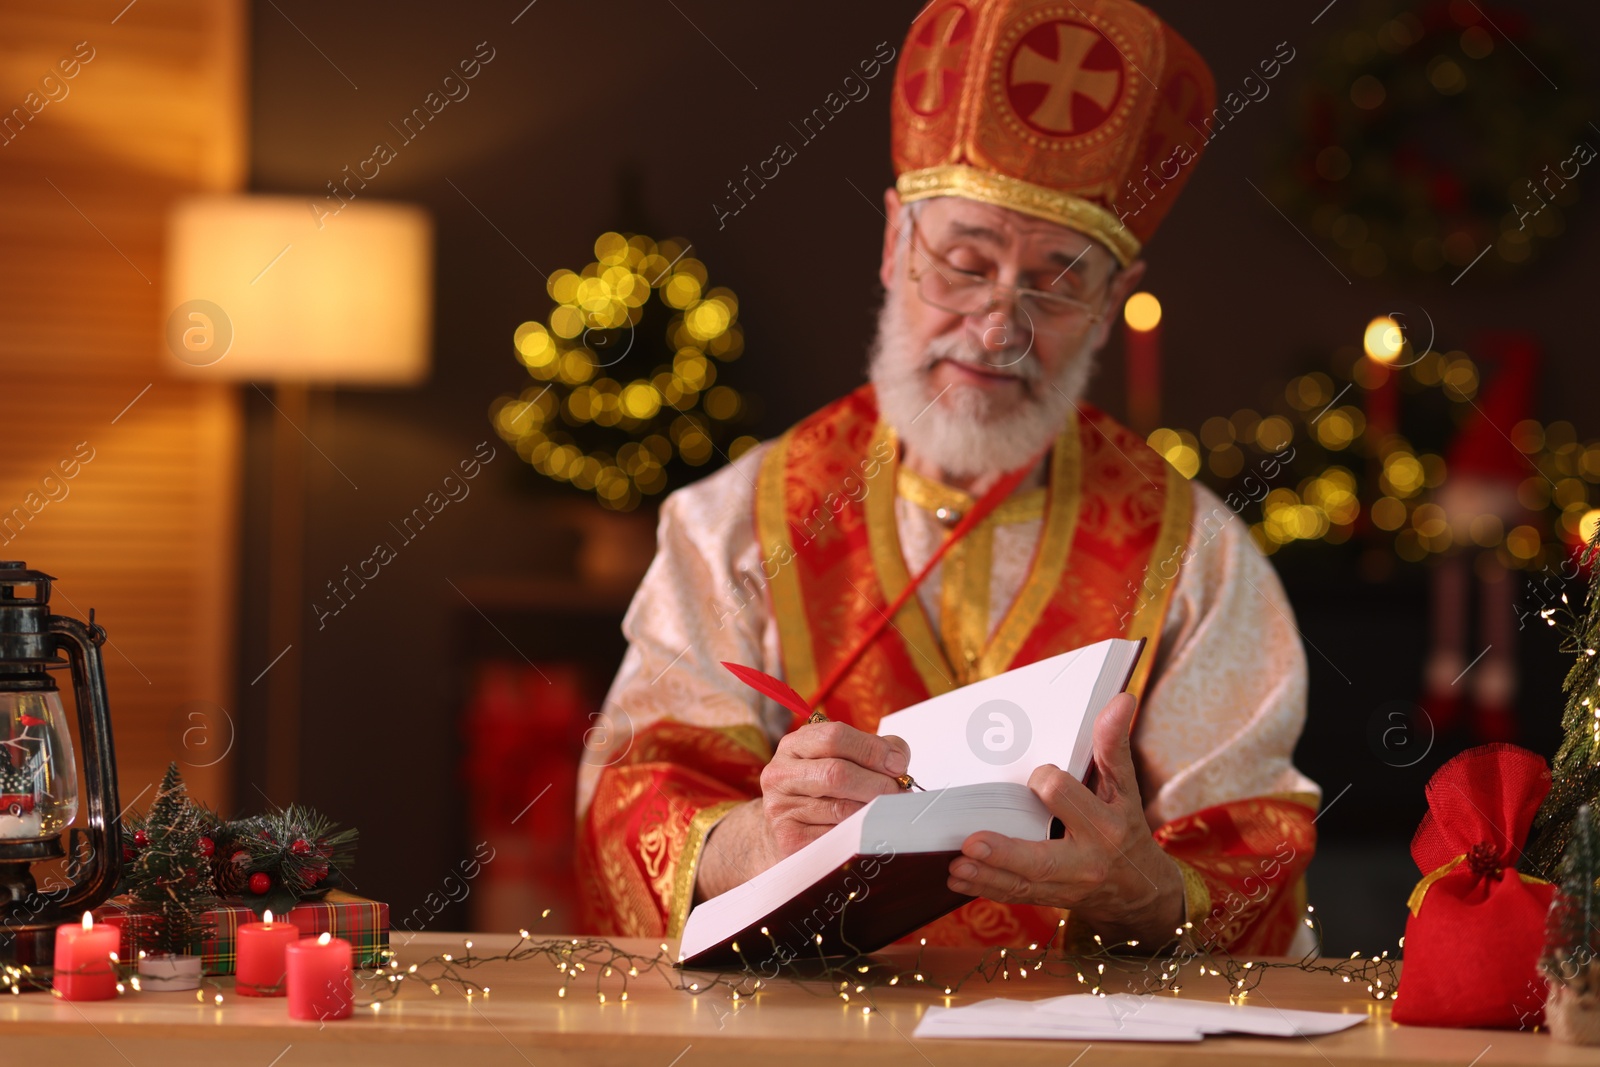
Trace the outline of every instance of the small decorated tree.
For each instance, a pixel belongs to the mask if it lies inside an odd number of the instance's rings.
[[[210,841],[207,835],[215,819],[191,800],[175,762],[168,767],[151,808],[139,827],[142,838],[135,846],[128,876],[128,894],[138,948],[150,955],[199,955],[204,938],[214,929],[215,921],[209,914],[216,904],[210,873]]]
[[[1572,612],[1563,593],[1563,607],[1547,607],[1540,615],[1563,632],[1562,650],[1573,653],[1576,659],[1563,686],[1568,700],[1562,717],[1563,738],[1552,767],[1552,786],[1535,819],[1532,842],[1519,866],[1525,872],[1552,880],[1576,826],[1578,809],[1586,804],[1600,809],[1600,527],[1583,552],[1582,561],[1590,573],[1590,584],[1581,615]]]
[[[1570,1044],[1600,1045],[1600,927],[1600,889],[1600,836],[1589,804],[1579,806],[1559,868],[1556,890],[1547,922],[1546,947],[1540,963],[1550,985],[1545,1017],[1555,1037]]]

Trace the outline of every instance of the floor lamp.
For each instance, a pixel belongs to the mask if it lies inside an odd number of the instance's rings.
[[[346,483],[350,479],[309,426],[310,389],[331,386],[386,387],[416,385],[428,376],[432,329],[432,227],[421,208],[391,203],[351,201],[330,212],[322,197],[206,196],[178,202],[168,220],[164,359],[175,374],[189,379],[259,387],[274,407],[271,458],[266,669],[257,680],[267,688],[266,794],[275,805],[298,800],[301,723],[301,670],[306,606],[303,575],[307,462],[328,462]]]

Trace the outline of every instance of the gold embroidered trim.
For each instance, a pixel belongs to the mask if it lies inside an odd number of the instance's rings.
[[[1202,918],[1210,914],[1212,907],[1212,896],[1208,886],[1200,875],[1191,865],[1180,859],[1173,857],[1181,873],[1184,887],[1185,912],[1182,922],[1199,923]]]
[[[722,734],[734,743],[747,750],[764,764],[772,759],[774,752],[771,740],[760,727],[749,724],[741,724],[705,727],[690,723],[685,724],[700,729],[710,729]]]
[[[988,519],[969,531],[963,540],[953,545],[940,564],[940,631],[946,655],[955,671],[958,685],[967,685],[978,679],[979,662],[988,639],[995,527]]]
[[[1268,794],[1271,798],[1283,800],[1299,804],[1308,808],[1314,813],[1321,808],[1321,797],[1317,794],[1302,792],[1282,792],[1278,793]]]
[[[939,565],[940,593],[939,630],[947,658],[956,672],[957,685],[968,685],[971,671],[964,653],[966,645],[963,640],[964,602],[967,595],[969,576],[967,553],[971,536],[976,533],[975,528],[961,541],[952,546]]]
[[[1180,576],[1176,568],[1181,566],[1183,551],[1187,543],[1192,509],[1192,487],[1184,476],[1169,465],[1165,473],[1163,511],[1160,529],[1149,556],[1141,588],[1149,589],[1148,579],[1153,570],[1158,586],[1137,609],[1125,635],[1131,640],[1145,639],[1147,643],[1128,686],[1127,691],[1140,698],[1149,679],[1159,648],[1167,609]],[[1174,560],[1174,572],[1170,579],[1163,576],[1160,568],[1166,560]]]
[[[978,677],[987,678],[1004,672],[1034,628],[1060,582],[1075,535],[1082,502],[1082,471],[1080,430],[1077,413],[1069,413],[1066,426],[1056,440],[1052,453],[1046,514],[1037,549],[1029,571],[1018,593],[1001,620],[980,659]]]
[[[702,809],[692,817],[673,875],[673,898],[668,904],[668,938],[680,937],[692,904],[698,861],[706,839],[713,825],[732,809],[746,802],[730,800],[717,803]]]
[[[971,495],[901,466],[897,474],[897,490],[899,495],[927,511],[934,512],[942,508],[963,515],[976,503]],[[1047,495],[1044,486],[1011,496],[1000,504],[986,521],[1010,524],[1041,519],[1044,513]]]
[[[865,512],[869,546],[873,565],[886,602],[892,602],[911,580],[899,538],[894,508],[899,463],[896,436],[880,418],[870,447],[872,455],[882,455],[879,443],[888,443],[895,457],[880,466],[875,477],[869,480],[865,500]],[[919,596],[911,595],[892,622],[910,650],[912,661],[930,697],[955,689],[955,673],[946,657]]]
[[[958,627],[957,631],[959,663],[963,685],[978,680],[981,658],[989,638],[990,605],[994,554],[995,526],[992,520],[986,519],[966,534],[963,565],[961,601],[957,607]]]
[[[763,458],[758,474],[756,497],[756,521],[762,559],[762,577],[767,579],[780,638],[780,649],[786,681],[800,693],[808,695],[815,692],[819,684],[809,626],[794,560],[792,538],[785,511],[784,486],[791,433],[784,433]]]
[[[1124,267],[1138,257],[1142,244],[1116,214],[1097,204],[1065,192],[961,164],[945,164],[901,173],[896,184],[901,200],[907,202],[941,196],[956,196],[1014,210],[1059,224],[1080,232],[1104,244]]]

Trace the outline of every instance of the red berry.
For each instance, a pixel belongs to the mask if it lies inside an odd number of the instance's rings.
[[[135,850],[130,846],[124,845],[122,849],[122,856],[125,862],[133,860],[136,856]]]
[[[198,849],[202,856],[210,858],[215,850],[215,845],[211,838],[204,836],[200,836],[197,842]]]
[[[147,846],[149,841],[147,832],[143,830],[137,830],[134,835],[134,840],[135,846],[141,848]]]
[[[302,838],[297,838],[290,846],[291,853],[302,856],[309,854],[312,850],[309,842]]]
[[[257,872],[250,875],[249,882],[249,889],[253,894],[262,895],[268,892],[271,887],[271,877],[264,872]]]

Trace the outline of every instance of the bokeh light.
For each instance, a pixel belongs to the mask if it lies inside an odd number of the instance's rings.
[[[593,494],[603,507],[627,511],[669,488],[672,469],[701,467],[719,457],[735,458],[759,443],[748,435],[735,436],[728,428],[751,417],[750,400],[728,384],[718,384],[718,364],[738,359],[744,348],[737,295],[727,287],[709,288],[710,274],[685,241],[607,231],[594,240],[594,260],[580,270],[560,269],[550,273],[545,289],[553,303],[543,319],[523,322],[512,333],[514,355],[534,383],[518,396],[501,396],[490,405],[490,423],[522,460],[544,476]],[[654,296],[655,314],[667,320],[657,342],[639,334]],[[725,454],[716,443],[731,438]]]

